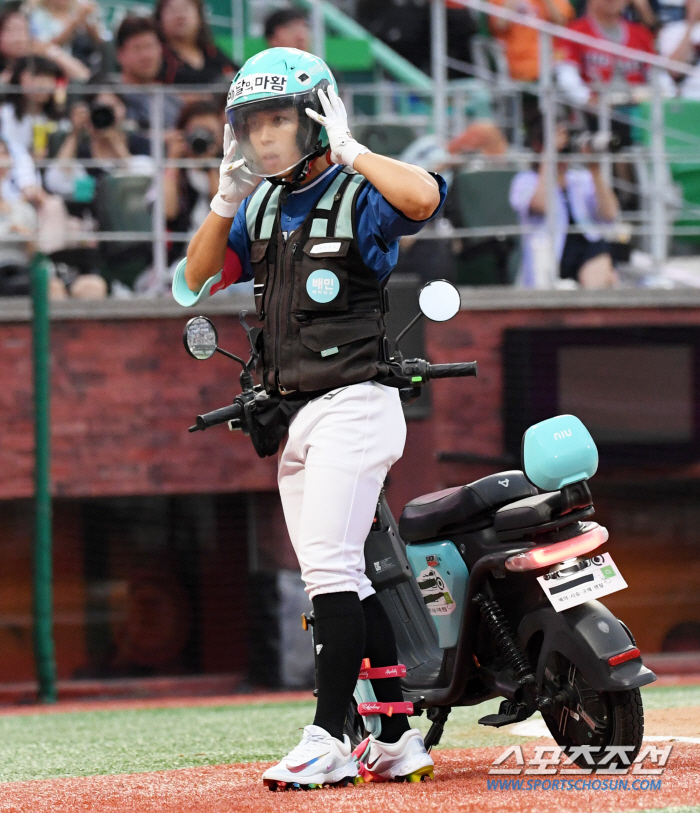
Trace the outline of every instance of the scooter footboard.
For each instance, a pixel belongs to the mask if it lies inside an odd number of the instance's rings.
[[[541,633],[543,637],[536,666],[536,678],[538,687],[542,685],[546,666],[552,652],[559,652],[575,664],[589,685],[597,691],[621,691],[644,686],[656,680],[655,674],[642,664],[641,655],[616,666],[608,665],[608,659],[630,649],[632,643],[628,634],[613,613],[601,603],[593,600],[558,613],[552,608],[546,607],[533,611],[524,616],[518,628],[518,636],[521,644],[526,651],[530,649],[529,644],[535,634]]]

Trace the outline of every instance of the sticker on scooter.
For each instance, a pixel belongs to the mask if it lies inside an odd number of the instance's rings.
[[[564,570],[552,571],[537,579],[555,610],[559,612],[593,599],[597,599],[626,588],[628,586],[609,554],[605,553],[579,562]]]
[[[451,614],[457,608],[454,600],[447,589],[444,581],[437,570],[429,566],[418,575],[417,579],[417,583],[427,609],[431,616],[441,616]]]

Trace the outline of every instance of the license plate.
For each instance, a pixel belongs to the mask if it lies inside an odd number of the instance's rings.
[[[593,599],[597,599],[623,589],[628,586],[609,554],[605,553],[578,562],[570,567],[536,578],[555,610],[559,612]]]

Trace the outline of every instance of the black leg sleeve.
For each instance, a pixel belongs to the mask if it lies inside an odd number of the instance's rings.
[[[365,644],[365,620],[358,594],[353,591],[318,595],[313,599],[314,615],[314,642],[316,649],[318,692],[317,705],[314,723],[342,741],[344,723],[360,670]]]
[[[377,595],[373,595],[362,601],[366,631],[365,658],[369,658],[372,667],[392,666],[397,664],[397,654],[395,636],[388,616]],[[390,717],[381,714],[382,726],[381,741],[389,743],[397,742],[406,731],[410,728],[406,714],[395,714]],[[399,678],[384,678],[371,681],[378,702],[404,701]]]

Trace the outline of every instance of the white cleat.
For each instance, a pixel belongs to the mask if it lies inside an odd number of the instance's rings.
[[[351,784],[357,775],[357,762],[353,754],[350,742],[346,734],[343,742],[333,737],[324,729],[315,725],[309,725],[304,728],[304,735],[301,741],[281,762],[265,771],[262,778],[264,785],[273,790],[298,790],[310,788],[319,788],[324,785]]]
[[[353,752],[358,761],[358,782],[375,782],[402,781],[417,782],[427,779],[433,779],[433,769],[434,763],[430,755],[426,750],[419,730],[411,729],[403,734],[397,743],[383,743],[372,735],[363,741]]]

